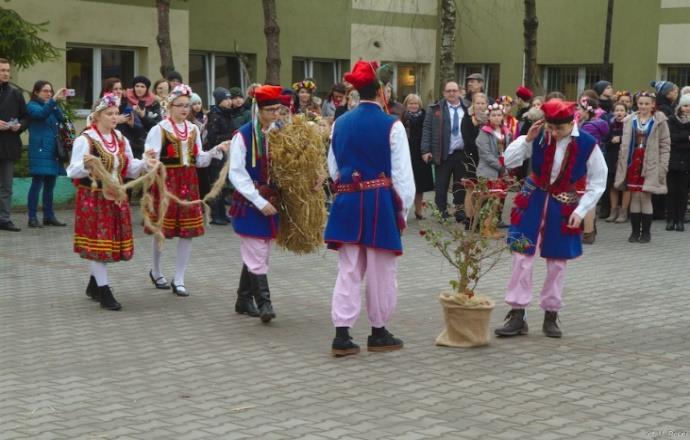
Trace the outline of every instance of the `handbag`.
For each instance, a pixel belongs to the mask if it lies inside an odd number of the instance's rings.
[[[70,159],[71,152],[76,133],[73,124],[67,118],[64,122],[60,122],[58,126],[58,131],[56,139],[56,158],[61,162],[68,162]]]

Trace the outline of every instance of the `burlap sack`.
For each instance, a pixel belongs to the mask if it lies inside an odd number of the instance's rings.
[[[480,304],[469,305],[460,303],[455,295],[447,296],[441,293],[439,300],[443,307],[444,318],[445,322],[445,328],[441,334],[436,338],[436,345],[454,347],[476,347],[486,345],[490,342],[490,315],[496,304],[490,299],[484,297]]]

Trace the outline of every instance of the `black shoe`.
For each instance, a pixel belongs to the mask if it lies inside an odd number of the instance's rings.
[[[229,223],[227,219],[213,218],[209,224],[218,225],[224,226],[229,224]]]
[[[403,348],[403,342],[401,339],[397,338],[383,327],[381,328],[372,328],[372,335],[368,336],[367,349],[370,352],[385,352],[398,350]]]
[[[552,311],[546,311],[545,313],[543,327],[543,332],[545,336],[553,338],[562,338],[562,333],[558,326],[557,322],[558,318],[558,312]]]
[[[28,223],[28,227],[33,228],[42,228],[42,227],[39,222],[38,219],[34,218],[29,218]]]
[[[673,221],[668,219],[665,230],[668,231],[674,231],[676,226],[676,223]]]
[[[86,289],[86,295],[92,300],[96,301],[100,301],[100,294],[98,286],[96,281],[94,277],[90,276],[89,282]]]
[[[173,282],[170,282],[174,294],[181,297],[188,297],[189,293],[186,288],[183,284],[177,285]]]
[[[251,317],[258,317],[260,314],[254,302],[254,299],[252,295],[251,285],[248,268],[245,264],[243,267],[240,279],[239,287],[237,291],[237,300],[235,306],[236,313],[241,314],[245,314]]]
[[[332,346],[331,353],[336,357],[342,357],[350,355],[358,354],[360,351],[360,347],[354,343],[351,337],[344,338],[336,336],[333,341]]]
[[[109,310],[116,311],[120,310],[122,306],[114,297],[111,290],[108,285],[98,287],[99,293],[100,306],[105,309]]]
[[[630,213],[629,217],[631,224],[632,232],[628,240],[631,243],[639,242],[640,238],[641,218],[642,214],[638,212],[639,213]]]
[[[649,243],[651,240],[651,233],[650,231],[653,218],[653,214],[641,214],[641,232],[639,240],[640,243]]]
[[[251,289],[259,311],[259,317],[263,323],[267,323],[276,317],[276,315],[272,307],[270,296],[270,290],[268,285],[267,274],[259,275],[248,272],[250,280]]]
[[[150,270],[149,275],[152,282],[154,286],[158,289],[164,290],[168,290],[172,287],[166,282],[168,281],[160,281],[166,279],[162,276],[155,279],[152,273],[152,270]]]
[[[50,217],[52,218],[44,218],[43,221],[43,225],[48,226],[55,226],[62,227],[66,226],[66,223],[61,222],[56,219],[55,217]]]
[[[465,222],[467,217],[466,216],[464,212],[465,211],[456,211],[454,216],[457,223],[463,223]]]
[[[528,335],[528,325],[526,320],[524,319],[525,313],[525,309],[513,309],[508,312],[505,318],[506,321],[503,327],[495,329],[495,334],[498,336],[502,336],[509,337],[507,336]]]
[[[497,226],[498,229],[504,229],[509,228],[509,225],[505,223],[501,220],[499,220],[499,221],[496,226]]]
[[[676,224],[675,229],[676,231],[683,232],[685,229],[683,222],[680,222]]]
[[[21,231],[21,229],[15,226],[11,221],[7,221],[7,222],[0,223],[0,230],[4,230],[8,231],[17,232]]]

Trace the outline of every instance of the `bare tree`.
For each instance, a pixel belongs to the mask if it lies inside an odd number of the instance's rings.
[[[540,78],[539,69],[537,62],[537,32],[539,23],[536,12],[536,0],[524,0],[525,10],[525,15],[523,20],[524,32],[524,64],[525,64],[523,81],[525,86],[538,93],[542,93],[542,86]]]
[[[457,9],[455,0],[441,0],[441,14],[440,18],[441,24],[440,71],[440,86],[442,91],[447,82],[455,80],[455,59],[454,57],[456,34]]]
[[[612,81],[612,70],[610,60],[611,32],[612,32],[612,20],[613,16],[614,0],[608,0],[606,25],[605,34],[602,75],[605,80]]]
[[[264,33],[266,37],[267,50],[266,63],[266,78],[265,83],[277,85],[280,84],[280,69],[281,65],[280,52],[280,43],[279,39],[280,31],[277,20],[276,0],[262,0],[264,16]]]
[[[159,48],[161,61],[160,72],[164,78],[168,72],[174,70],[174,65],[170,37],[170,28],[169,13],[171,0],[156,0],[158,28],[158,33],[156,38]]]

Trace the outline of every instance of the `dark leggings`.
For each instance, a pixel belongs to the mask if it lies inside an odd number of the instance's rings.
[[[36,218],[38,205],[39,194],[43,188],[42,206],[44,215],[44,219],[50,219],[54,217],[52,205],[53,205],[53,192],[55,185],[57,176],[40,175],[32,176],[32,181],[28,196],[28,202],[29,218]]]
[[[686,171],[678,171],[670,170],[667,175],[667,180],[668,194],[666,200],[667,219],[669,222],[682,223],[686,211],[688,200],[688,192],[690,181],[690,172]]]

